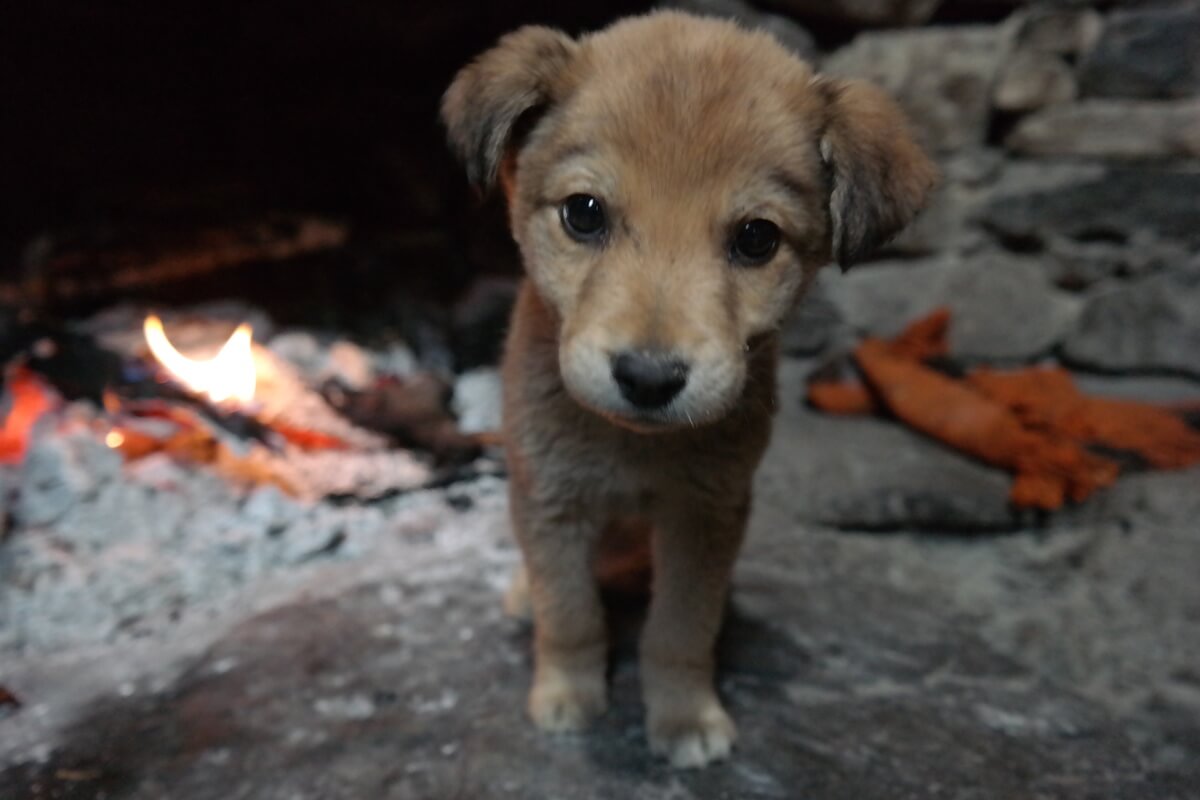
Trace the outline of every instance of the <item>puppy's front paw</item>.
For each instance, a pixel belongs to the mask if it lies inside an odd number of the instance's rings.
[[[666,710],[651,710],[647,723],[649,743],[653,753],[668,759],[674,768],[698,768],[729,757],[737,735],[736,726],[715,697],[709,697],[689,708],[678,708]]]
[[[579,731],[595,718],[603,713],[607,707],[606,688],[604,670],[578,669],[570,672],[554,668],[539,668],[529,698],[529,713],[536,725],[544,731],[560,733]]]

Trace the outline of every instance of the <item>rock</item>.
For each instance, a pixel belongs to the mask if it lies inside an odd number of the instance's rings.
[[[867,79],[881,86],[897,99],[909,116],[925,145],[936,151],[951,151],[985,142],[989,116],[989,102],[1004,50],[1003,35],[991,27],[964,26],[903,31],[872,32],[860,34],[847,46],[833,53],[823,64],[823,71],[836,76]]]
[[[1165,102],[1120,100],[1090,100],[1074,104],[1051,107],[1022,119],[1005,140],[1006,148],[1024,155],[1083,156],[1109,158],[1200,158],[1200,100]]]
[[[672,8],[703,16],[709,16],[732,20],[747,28],[763,30],[769,32],[796,55],[805,60],[814,60],[818,52],[816,43],[812,35],[794,20],[777,14],[765,13],[740,0],[672,0],[659,5],[663,8]]]
[[[776,14],[760,13],[754,22],[753,27],[763,30],[771,34],[794,54],[807,61],[815,62],[819,55],[819,50],[816,42],[811,33],[789,17]]]
[[[792,488],[795,510],[803,519],[844,529],[883,531],[903,530],[976,531],[1011,529],[1019,525],[1019,515],[1009,506],[1010,475],[971,460],[892,421],[870,418],[841,418],[806,410],[779,421],[774,446],[797,449],[782,470],[769,473],[772,480]],[[802,387],[795,383],[781,394],[787,403],[801,402]]]
[[[493,368],[478,368],[464,373],[456,378],[451,403],[451,409],[457,418],[459,430],[464,433],[478,433],[497,432],[501,429],[502,389],[499,371]]]
[[[990,193],[991,185],[1005,165],[1002,152],[991,149],[970,149],[947,155],[941,159],[942,182],[935,191],[928,206],[893,240],[880,250],[880,257],[898,254],[908,256],[977,250],[985,238],[979,227],[970,223],[978,208]]]
[[[1073,378],[1080,391],[1094,396],[1167,405],[1176,404],[1195,404],[1200,401],[1200,382],[1187,378],[1172,376],[1116,375],[1088,373],[1075,373]]]
[[[783,327],[780,344],[783,353],[792,357],[816,355],[826,349],[835,339],[843,327],[842,320],[837,308],[831,301],[825,286],[830,269],[826,269],[819,273],[813,285],[803,297]]]
[[[1073,72],[1058,55],[1028,51],[1018,51],[1004,64],[993,92],[992,103],[997,109],[1008,112],[1026,112],[1070,101],[1076,96],[1077,88]]]
[[[802,18],[811,17],[846,23],[856,26],[871,26],[875,27],[919,25],[929,20],[940,5],[942,0],[772,0],[772,4]]]
[[[1102,36],[1081,65],[1081,85],[1084,95],[1103,97],[1178,98],[1200,93],[1200,7],[1193,2],[1172,7],[1146,8],[1114,11],[1107,19]]]
[[[948,306],[954,315],[949,334],[950,356],[964,360],[1028,361],[1050,351],[1072,325],[1079,303],[1053,288],[1035,260],[991,252],[965,258],[931,260],[914,264],[903,262],[849,272],[839,281],[830,281],[831,298],[848,324],[864,334],[888,337],[896,334],[913,321],[939,307]]]
[[[1072,364],[1104,371],[1160,371],[1181,373],[1200,378],[1200,274],[1168,274],[1152,276],[1129,284],[1099,288],[1088,300],[1075,327],[1063,344],[1062,355]]]
[[[1200,196],[1200,172],[1184,169],[1177,170],[1147,166],[1137,169],[1122,167],[1108,170],[1096,178],[1065,182],[1043,188],[1016,189],[1013,185],[995,196],[979,213],[982,223],[1010,246],[1024,250],[1040,250],[1053,236],[1065,236],[1082,241],[1130,242],[1140,230],[1162,240],[1176,240],[1193,247],[1200,246],[1200,225],[1196,225],[1196,198]]]
[[[1061,288],[1072,290],[1084,289],[1108,278],[1124,278],[1144,276],[1155,272],[1188,269],[1189,253],[1185,246],[1177,242],[1158,240],[1154,235],[1144,231],[1135,231],[1129,242],[1080,241],[1064,236],[1052,236],[1046,243],[1045,265],[1052,282]]]
[[[1109,175],[1113,167],[1098,161],[1055,159],[1038,160],[1026,159],[1014,159],[1002,149],[996,149],[1002,160],[1002,168],[997,171],[993,180],[985,187],[990,195],[989,200],[1002,198],[1005,203],[1027,194],[1059,191],[1087,182],[1096,182]]]
[[[1017,49],[1027,52],[1075,57],[1090,50],[1100,37],[1103,27],[1103,17],[1093,9],[1060,7],[1048,5],[1037,5],[1020,11],[1014,21],[1015,29],[1014,42]]]

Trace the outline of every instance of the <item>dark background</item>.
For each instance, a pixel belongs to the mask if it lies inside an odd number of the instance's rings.
[[[405,3],[376,0],[295,3],[220,1],[195,4],[50,0],[5,13],[7,66],[1,76],[8,143],[0,149],[4,191],[0,195],[0,281],[18,282],[41,270],[51,286],[59,273],[105,268],[86,254],[133,251],[149,259],[156,249],[186,244],[193,231],[297,214],[312,214],[350,224],[349,248],[302,263],[221,273],[219,287],[190,281],[142,288],[133,293],[171,302],[227,292],[270,306],[280,291],[351,305],[378,304],[394,273],[436,295],[451,294],[478,270],[513,271],[513,255],[497,205],[474,196],[446,147],[437,115],[438,100],[457,69],[508,29],[535,21],[578,33],[647,4],[630,2]],[[75,312],[113,300],[101,285],[83,298],[41,298],[47,306]]]

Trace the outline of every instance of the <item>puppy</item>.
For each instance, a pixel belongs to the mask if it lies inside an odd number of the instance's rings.
[[[527,708],[537,726],[550,731],[578,730],[606,708],[606,626],[592,570],[599,539],[613,520],[636,517],[653,525],[653,597],[639,648],[649,745],[679,767],[698,767],[728,755],[737,734],[714,689],[714,642],[750,507],[752,477],[768,441],[774,407],[777,330],[819,267],[831,261],[850,266],[915,217],[935,182],[935,172],[892,102],[869,84],[820,78],[767,34],[748,32],[729,22],[661,12],[625,20],[578,40],[546,27],[522,27],[460,71],[443,98],[442,114],[451,144],[478,185],[502,184],[527,274],[512,319],[504,363],[504,418],[513,526],[522,551],[535,629],[536,668]]]

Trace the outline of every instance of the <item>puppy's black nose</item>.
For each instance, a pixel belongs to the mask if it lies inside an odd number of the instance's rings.
[[[689,368],[687,364],[667,353],[643,350],[622,352],[612,358],[612,374],[623,396],[636,407],[649,410],[659,408],[670,402],[686,385]]]

